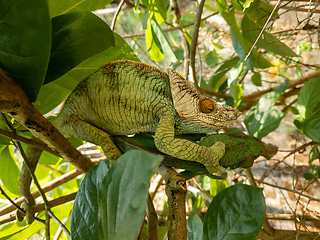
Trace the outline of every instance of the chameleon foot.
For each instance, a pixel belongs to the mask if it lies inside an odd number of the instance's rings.
[[[221,142],[216,142],[209,148],[212,153],[213,153],[213,158],[210,159],[210,160],[202,162],[210,174],[217,172],[220,168],[219,161],[223,156],[225,153],[225,144]]]

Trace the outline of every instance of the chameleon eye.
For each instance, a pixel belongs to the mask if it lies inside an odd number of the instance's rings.
[[[204,98],[200,100],[199,104],[199,108],[200,112],[205,113],[210,113],[216,110],[216,106],[213,100],[206,98]]]

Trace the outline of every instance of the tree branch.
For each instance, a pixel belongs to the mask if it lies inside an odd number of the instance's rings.
[[[57,153],[72,164],[81,171],[86,172],[94,165],[87,157],[78,152],[64,136],[31,104],[28,97],[21,87],[7,76],[5,72],[0,67],[0,111],[9,115],[19,122],[20,124],[29,129],[31,133],[57,151]]]
[[[68,195],[60,197],[56,199],[49,201],[49,204],[51,208],[64,204],[71,201],[75,199],[77,193],[73,193]],[[16,212],[14,212],[1,216],[0,219],[0,225],[13,221],[16,219]],[[45,210],[45,205],[43,204],[39,204],[32,206],[34,214]]]
[[[83,173],[77,170],[74,170],[61,176],[42,186],[43,191],[46,192],[50,191],[59,186],[73,179]],[[0,216],[7,214],[15,210],[15,206],[9,204],[0,209]],[[19,206],[24,200],[24,198],[22,196],[14,201],[15,204]],[[39,190],[37,189],[31,193],[34,199],[40,196]]]
[[[199,88],[197,79],[196,74],[196,68],[195,64],[196,50],[198,42],[198,38],[200,25],[201,21],[201,16],[202,14],[205,1],[206,0],[200,0],[199,6],[198,7],[196,13],[193,31],[192,40],[190,50],[190,65],[191,69],[192,79],[197,90]]]
[[[31,139],[23,137],[13,132],[8,131],[0,128],[0,135],[2,135],[9,138],[14,139],[18,141],[22,142],[28,145],[33,146],[48,152],[56,156],[61,157],[58,153],[50,148],[46,145],[35,141]]]
[[[166,187],[165,190],[168,197],[168,212],[169,210],[168,219],[168,240],[182,239],[181,240],[187,239],[186,216],[185,199],[187,190],[186,187],[186,180],[178,173],[171,168],[161,165],[158,169],[159,174],[162,176],[166,183]]]

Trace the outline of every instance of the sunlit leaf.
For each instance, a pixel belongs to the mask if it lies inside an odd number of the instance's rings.
[[[12,193],[16,195],[19,195],[18,188],[20,173],[20,171],[17,166],[9,149],[13,147],[11,146],[2,146],[4,147],[0,147],[0,153],[1,165],[0,178],[4,186]]]
[[[68,12],[79,11],[91,11],[96,10],[102,8],[111,2],[113,1],[111,0],[93,0],[95,1],[89,0],[70,0],[66,1],[54,0],[48,0],[50,10],[50,14],[52,18],[58,15],[64,14]]]

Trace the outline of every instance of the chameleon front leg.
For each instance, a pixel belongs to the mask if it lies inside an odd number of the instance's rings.
[[[201,163],[205,166],[210,173],[213,173],[218,171],[220,167],[219,163],[219,159],[222,158],[225,152],[225,144],[221,142],[217,142],[209,148],[204,146],[199,145],[190,141],[183,139],[174,138],[174,125],[175,123],[173,114],[164,114],[161,118],[157,127],[155,134],[155,144],[158,150],[162,152],[177,158],[185,160],[194,161]]]
[[[113,143],[106,132],[80,119],[75,116],[70,116],[68,120],[62,125],[60,130],[64,135],[81,139],[95,144],[101,146],[107,158],[112,161],[116,161],[122,154],[122,153]]]

